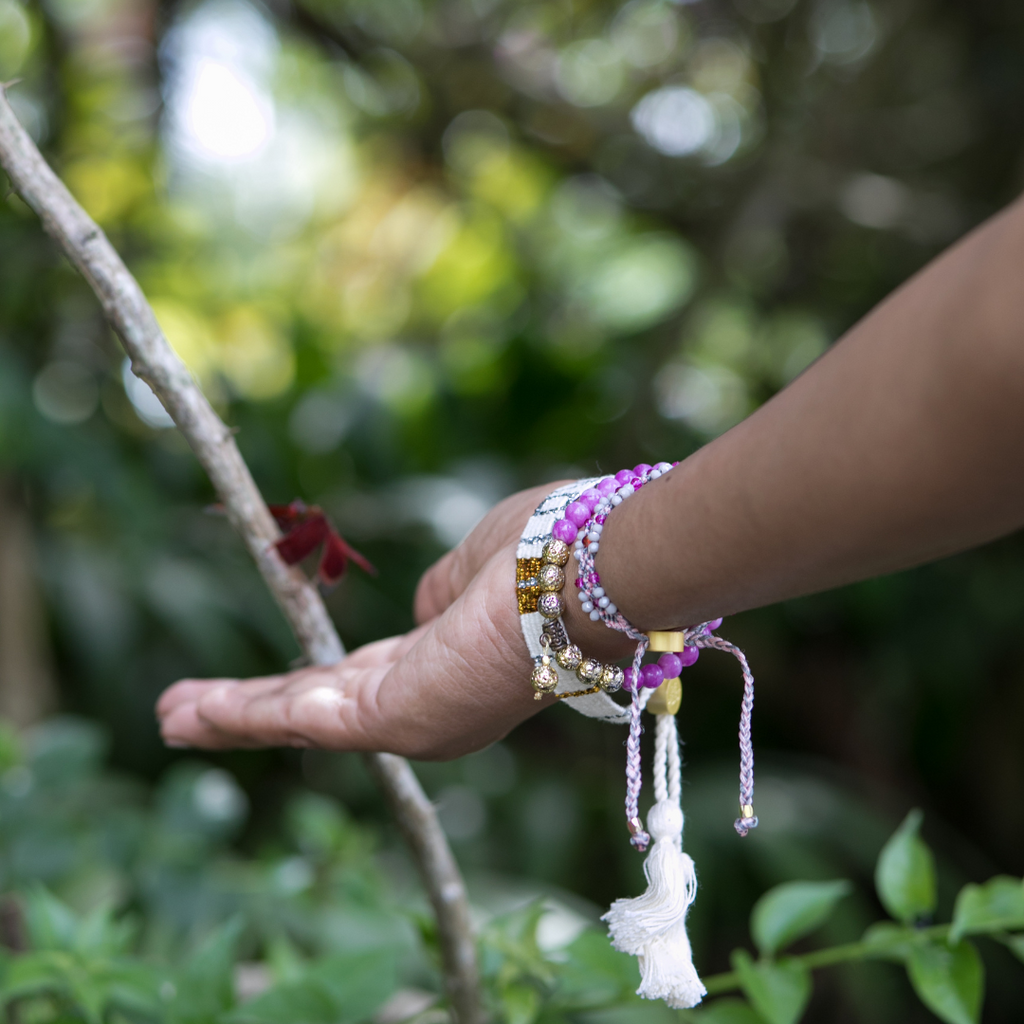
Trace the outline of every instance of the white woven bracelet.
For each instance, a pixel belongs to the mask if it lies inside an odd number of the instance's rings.
[[[544,544],[551,539],[551,532],[555,522],[561,518],[567,506],[586,490],[594,485],[601,478],[588,478],[571,483],[555,490],[542,501],[524,528],[517,550],[517,565],[521,569],[540,560]],[[537,590],[520,582],[518,592],[521,628],[527,647],[535,665],[541,664],[543,653],[540,637],[547,620],[536,610]],[[564,702],[583,715],[615,724],[628,724],[630,720],[629,709],[618,704],[605,692],[595,692],[584,696],[566,698]],[[555,695],[579,689],[580,683],[574,672],[564,669],[552,661],[551,666],[558,674],[559,682],[554,691]],[[526,574],[522,570],[517,576]]]

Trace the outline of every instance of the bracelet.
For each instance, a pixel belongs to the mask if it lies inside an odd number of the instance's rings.
[[[582,659],[576,668],[563,667],[558,661],[558,654],[571,645],[560,618],[564,607],[564,567],[568,561],[568,547],[565,543],[565,563],[545,562],[545,548],[550,553],[559,549],[549,545],[554,525],[564,518],[564,511],[583,493],[599,482],[599,477],[581,480],[556,489],[540,503],[524,529],[517,548],[516,590],[521,629],[534,665],[533,674],[540,678],[544,688],[534,695],[553,694],[579,713],[614,724],[627,724],[630,719],[629,709],[616,703],[597,679],[582,680],[577,671],[587,659]],[[542,590],[540,575],[546,565],[551,565],[562,574],[561,586],[554,572],[545,572],[551,590]],[[570,662],[570,653],[563,653],[562,661]],[[579,686],[581,680],[590,684],[582,690]],[[589,665],[585,672],[592,675],[593,669]],[[614,680],[609,679],[606,685],[614,686]],[[602,675],[606,666],[601,665]]]
[[[684,630],[641,632],[628,622],[603,588],[594,563],[608,513],[647,484],[672,469],[674,464],[640,465],[603,478],[578,481],[555,491],[543,501],[527,525],[517,550],[517,591],[523,632],[535,664],[530,678],[537,698],[552,692],[585,713],[611,721],[628,720],[626,814],[632,845],[643,852],[655,840],[644,866],[649,888],[641,897],[617,900],[605,916],[614,947],[638,958],[641,974],[640,997],[664,1000],[671,1008],[692,1008],[707,994],[693,964],[684,921],[698,889],[693,860],[683,851],[679,742],[675,717],[681,703],[681,670],[697,661],[700,649],[710,647],[731,653],[740,661],[745,682],[740,725],[740,817],[734,824],[741,837],[758,824],[753,812],[753,755],[750,731],[754,681],[743,652],[714,633],[723,620],[717,619]],[[575,583],[584,613],[638,642],[632,666],[624,671],[585,657],[568,636],[562,618],[570,543],[578,565]],[[640,751],[641,715],[645,709],[656,716],[654,790],[656,802],[649,813],[650,834],[646,831],[637,811],[642,780]],[[628,712],[607,695],[621,687],[632,694]],[[566,673],[591,686],[582,690],[571,689]],[[659,653],[658,664],[641,665],[647,650]]]

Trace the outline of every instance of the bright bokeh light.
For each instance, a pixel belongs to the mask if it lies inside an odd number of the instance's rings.
[[[173,149],[190,161],[216,166],[250,161],[267,149],[275,134],[275,108],[269,85],[276,62],[279,45],[274,29],[256,9],[241,0],[214,0],[198,7],[169,32],[160,53],[166,69],[167,130]]]
[[[182,96],[183,120],[192,146],[202,154],[223,161],[243,160],[257,155],[267,146],[274,132],[274,109],[271,99],[251,81],[227,65],[205,58],[198,61],[184,87]]]
[[[649,93],[640,100],[632,111],[631,120],[636,131],[655,149],[668,156],[687,156],[701,151],[716,137],[717,125],[715,110],[705,97],[695,90],[680,86],[669,86]]]

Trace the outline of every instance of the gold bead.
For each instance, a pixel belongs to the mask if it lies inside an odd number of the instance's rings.
[[[542,551],[542,557],[544,562],[555,565],[563,568],[568,562],[570,550],[567,544],[562,541],[555,538],[552,538],[546,542]]]
[[[555,659],[559,666],[570,671],[576,669],[582,661],[582,654],[580,648],[574,644],[571,644],[559,650],[555,655]]]
[[[561,595],[556,592],[546,592],[541,594],[537,601],[537,609],[545,619],[555,619],[561,616],[564,610],[564,602]]]
[[[577,678],[582,682],[589,683],[594,683],[601,677],[604,667],[600,662],[595,659],[588,658],[583,660],[577,668],[576,671]]]
[[[562,569],[556,565],[552,564],[544,564],[538,572],[537,577],[539,586],[542,591],[553,592],[562,590],[565,584],[565,575]]]
[[[624,681],[624,670],[616,666],[608,665],[604,667],[600,677],[597,681],[602,688],[607,692],[615,692],[621,689]]]
[[[554,692],[559,682],[557,671],[548,664],[542,664],[535,667],[531,674],[531,684],[536,693],[538,700],[541,695]]]
[[[654,652],[683,652],[685,645],[685,636],[683,631],[651,631],[647,634],[649,639],[649,651]]]
[[[662,684],[655,689],[648,700],[646,708],[649,713],[657,715],[666,714],[673,715],[678,712],[681,704],[682,694],[681,681],[679,677],[664,680]]]

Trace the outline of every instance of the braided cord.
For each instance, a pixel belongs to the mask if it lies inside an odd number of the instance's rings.
[[[741,816],[733,825],[740,836],[746,836],[750,829],[757,827],[758,819],[753,813],[752,806],[754,787],[754,759],[752,739],[752,713],[754,701],[754,678],[744,653],[735,645],[712,634],[709,633],[689,638],[688,643],[701,648],[710,648],[732,654],[740,663],[744,680],[744,691],[741,706],[741,715],[739,727],[740,765],[740,796]]]

